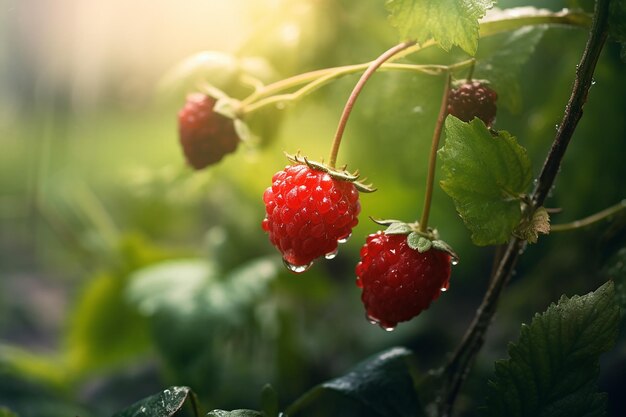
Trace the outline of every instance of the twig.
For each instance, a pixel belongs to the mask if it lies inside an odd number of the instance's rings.
[[[583,113],[583,107],[587,99],[588,92],[592,84],[593,75],[600,53],[607,38],[608,0],[597,0],[590,34],[577,70],[571,96],[566,106],[564,116],[548,154],[534,190],[531,195],[531,212],[542,205],[552,187],[569,142]],[[461,386],[465,379],[476,355],[484,343],[485,335],[492,321],[499,298],[511,275],[519,258],[525,247],[525,242],[517,238],[511,238],[501,259],[499,265],[480,306],[458,349],[453,355],[446,368],[439,406],[439,415],[446,417],[450,415]]]

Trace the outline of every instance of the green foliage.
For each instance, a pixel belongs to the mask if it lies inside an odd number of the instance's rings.
[[[626,312],[626,248],[622,248],[612,258],[606,271],[606,275],[614,282],[617,302],[621,309],[622,313]]]
[[[292,417],[307,417],[339,415],[349,417],[353,416],[372,417],[400,417],[425,415],[422,409],[415,389],[417,374],[414,356],[408,349],[398,347],[389,349],[370,358],[358,365],[349,373],[341,377],[322,383],[305,394],[287,409],[286,413]]]
[[[14,413],[8,409],[4,407],[0,407],[0,417],[18,417],[17,414]]]
[[[419,43],[423,43],[433,38],[444,50],[449,50],[453,45],[457,45],[466,52],[471,55],[475,54],[478,44],[479,25],[478,21],[495,2],[491,0],[389,0],[386,5],[390,13],[390,19],[393,26],[397,27],[403,39],[414,39]]]
[[[610,0],[609,11],[609,33],[611,37],[621,43],[622,47],[621,54],[622,61],[626,62],[626,0]]]
[[[264,417],[263,413],[254,410],[242,409],[230,411],[220,410],[214,410],[208,413],[206,417]]]
[[[115,266],[97,275],[89,281],[73,313],[67,337],[69,366],[73,373],[79,374],[121,364],[149,349],[150,339],[147,324],[125,297],[125,292],[134,271],[153,262],[162,260],[173,255],[154,247],[138,236],[130,235],[122,239],[118,247]]]
[[[440,183],[445,192],[453,198],[457,210],[472,234],[472,241],[478,245],[488,245],[502,243],[508,240],[521,218],[520,197],[526,192],[532,180],[531,164],[525,149],[518,144],[516,139],[505,131],[497,132],[497,136],[493,136],[481,120],[475,119],[469,123],[465,123],[452,116],[448,116],[445,124],[446,140],[445,146],[439,150],[444,178]]]
[[[475,78],[488,80],[491,86],[498,93],[498,104],[516,113],[521,111],[521,88],[518,79],[523,66],[534,52],[546,29],[545,27],[534,27],[531,26],[481,39],[480,47],[476,56],[477,61],[474,73]]]
[[[178,411],[182,408],[185,403],[193,394],[189,387],[174,386],[166,389],[159,393],[146,398],[115,414],[113,417],[170,417],[176,415]]]
[[[597,290],[584,296],[562,297],[556,305],[552,305],[542,314],[537,314],[529,326],[523,324],[519,341],[509,347],[510,358],[496,363],[495,376],[489,387],[485,416],[531,416],[535,417],[552,416],[605,416],[606,396],[597,392],[596,381],[599,371],[598,361],[600,354],[609,350],[613,345],[617,336],[619,317],[619,308],[615,302],[613,282],[608,282]]]

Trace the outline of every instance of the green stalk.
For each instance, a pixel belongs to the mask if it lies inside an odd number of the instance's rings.
[[[386,51],[375,60],[371,62],[353,89],[345,105],[332,143],[329,161],[329,166],[333,169],[336,165],[336,161],[344,130],[354,105],[365,84],[382,64],[394,56],[414,45],[416,41],[406,41],[395,46]]]
[[[419,224],[419,231],[422,233],[427,233],[427,227],[432,199],[433,192],[437,154],[443,126],[447,113],[448,98],[451,82],[451,76],[449,72],[447,76],[440,108],[437,120],[433,134],[429,158],[428,172],[427,177],[423,211]]]

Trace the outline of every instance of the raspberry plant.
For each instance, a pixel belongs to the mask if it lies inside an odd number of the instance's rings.
[[[160,352],[165,359],[177,358],[188,370],[202,362],[204,350],[218,349],[197,333],[211,333],[211,343],[234,340],[260,349],[265,336],[279,333],[266,317],[279,315],[274,304],[267,303],[275,279],[307,287],[316,298],[316,270],[349,264],[350,277],[338,274],[337,280],[350,281],[352,292],[335,295],[342,302],[350,298],[362,300],[364,319],[385,330],[402,330],[437,312],[427,311],[454,290],[464,254],[451,247],[465,233],[476,247],[493,247],[493,265],[484,294],[466,330],[440,352],[432,369],[423,369],[419,347],[394,347],[393,333],[376,330],[386,349],[361,362],[345,374],[305,390],[293,401],[286,402],[280,392],[290,387],[265,385],[257,409],[211,410],[206,417],[411,416],[475,415],[474,406],[487,416],[606,415],[607,398],[598,388],[600,356],[614,347],[621,321],[620,308],[624,308],[624,252],[598,288],[584,295],[563,296],[521,328],[517,342],[508,345],[509,358],[497,361],[488,381],[482,380],[484,398],[468,400],[465,383],[471,377],[496,313],[502,310],[504,293],[529,245],[549,241],[552,233],[577,230],[624,212],[623,202],[574,223],[552,224],[559,210],[550,206],[550,194],[586,104],[597,105],[589,94],[600,55],[609,38],[626,45],[626,3],[622,0],[596,0],[593,14],[572,8],[556,12],[532,7],[496,9],[492,0],[387,0],[388,21],[399,31],[400,41],[369,61],[280,76],[270,68],[250,64],[250,60],[211,53],[184,62],[174,74],[186,82],[188,96],[178,115],[181,158],[201,176],[213,169],[247,171],[246,163],[233,167],[226,154],[273,151],[270,142],[281,122],[290,118],[289,108],[305,105],[308,96],[350,80],[343,109],[332,109],[338,120],[334,137],[316,136],[316,144],[294,138],[285,139],[285,154],[260,186],[255,202],[259,219],[243,216],[227,226],[242,231],[241,246],[230,251],[263,256],[225,272],[214,265],[230,261],[219,248],[227,238],[223,228],[208,234],[212,260],[165,260],[161,254],[143,254],[129,243],[131,278],[124,298],[142,314],[165,328],[169,338],[160,341]],[[542,166],[525,147],[531,139],[520,140],[507,130],[495,113],[509,115],[521,107],[519,76],[544,32],[560,26],[588,34],[568,100]],[[387,156],[411,151],[400,147],[343,137],[357,122],[401,128],[402,123],[411,123],[411,130],[428,131],[431,141],[410,167],[399,167],[404,185],[420,174],[425,177],[424,192],[408,209],[397,207],[391,187],[378,185],[379,171],[395,164]],[[194,416],[203,415],[202,391],[208,387],[221,395],[212,374],[164,390],[116,413],[115,417],[180,415],[187,402]],[[396,104],[394,90],[387,90],[387,76],[413,74],[429,78],[440,99],[407,109],[397,108],[397,120],[385,125],[386,112],[358,110],[362,98],[378,89],[392,96],[385,109]],[[466,228],[440,221],[433,209],[436,200],[449,202]],[[403,215],[414,213],[411,219],[389,212],[358,219],[375,198]],[[322,324],[342,338],[341,317],[330,309]],[[216,200],[224,219],[233,205],[228,192],[218,188]],[[456,328],[465,321],[456,306],[447,305],[446,318]],[[377,155],[373,163],[355,167],[358,152]],[[242,331],[248,317],[262,328],[258,335]],[[290,298],[285,304],[295,312],[310,300]],[[329,148],[327,160],[312,155],[322,143]],[[267,237],[265,247],[247,243],[252,235]],[[359,258],[353,251],[338,252],[344,243],[361,247]],[[276,250],[289,273],[281,274],[276,268]],[[287,331],[307,333],[308,322]],[[495,52],[486,54],[483,45],[496,43]],[[342,142],[349,142],[349,152],[339,155]],[[361,75],[354,85],[347,75]],[[376,187],[360,176],[365,171]],[[401,145],[414,146],[410,136]],[[247,372],[232,370],[244,380]],[[196,68],[211,62],[209,71]],[[0,408],[0,416],[13,414]],[[289,355],[289,348],[275,354]],[[186,287],[177,283],[184,276]]]
[[[419,219],[374,221],[387,228],[367,236],[354,271],[368,321],[392,331],[399,323],[416,319],[449,288],[454,292],[454,272],[451,267],[459,257],[440,236],[446,234],[447,225],[429,226],[438,158],[441,164],[441,188],[451,199],[477,246],[500,245],[488,288],[473,321],[456,349],[447,358],[442,355],[443,365],[423,378],[415,377],[411,351],[395,347],[368,360],[347,375],[319,385],[289,406],[280,405],[274,388],[266,387],[260,410],[211,411],[210,416],[409,415],[452,416],[457,398],[484,340],[502,293],[528,243],[537,243],[540,234],[550,234],[550,212],[544,205],[584,106],[598,59],[609,32],[620,41],[626,37],[617,15],[623,16],[623,1],[597,0],[593,16],[573,11],[552,12],[530,8],[503,10],[492,9],[493,1],[472,0],[449,3],[426,0],[391,0],[387,2],[391,22],[404,40],[369,63],[316,70],[266,84],[257,83],[252,93],[234,98],[205,80],[197,89],[218,99],[212,111],[232,119],[244,141],[255,135],[245,120],[266,107],[298,101],[341,76],[362,71],[342,111],[327,163],[311,161],[306,142],[293,144],[299,151],[295,156],[287,155],[290,164],[274,175],[263,196],[265,215],[261,225],[290,271],[305,274],[316,259],[336,257],[338,244],[347,241],[369,196],[359,199],[359,191],[376,191],[358,180],[359,174],[336,168],[340,145],[350,115],[371,76],[380,71],[412,71],[444,79],[440,103],[429,103],[438,110],[428,157],[414,167],[426,167],[426,187]],[[610,349],[616,337],[620,313],[612,281],[585,296],[563,297],[523,328],[518,342],[509,348],[510,358],[497,364],[485,402],[486,415],[602,415],[606,399],[594,386],[600,354]],[[496,59],[481,59],[479,41],[494,35],[545,24],[557,24],[589,28],[589,38],[578,67],[572,93],[548,155],[536,180],[529,154],[514,136],[494,122],[500,87],[504,105],[513,108],[508,84],[516,83],[510,73],[520,68],[504,68],[504,72],[490,71],[502,64]],[[448,52],[453,63],[416,64],[404,61],[436,47]],[[162,399],[162,394],[138,403],[149,408]],[[494,79],[473,79],[475,70]],[[193,160],[194,154],[185,146],[186,157]],[[364,166],[359,169],[375,173],[374,167]],[[332,396],[351,398],[337,403]],[[118,415],[128,415],[136,406]],[[594,221],[604,217],[602,213],[595,216]],[[623,204],[609,212],[621,210]]]

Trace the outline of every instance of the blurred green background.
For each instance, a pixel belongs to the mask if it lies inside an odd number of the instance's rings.
[[[138,1],[0,0],[0,403],[23,416],[106,416],[169,385],[191,385],[206,409],[258,408],[260,388],[271,382],[285,405],[318,382],[339,375],[370,354],[398,344],[416,350],[423,370],[440,365],[458,342],[486,288],[494,249],[473,247],[450,199],[437,187],[430,221],[461,256],[461,263],[454,268],[450,291],[420,316],[389,334],[365,321],[353,270],[366,235],[378,229],[367,217],[415,220],[421,212],[428,149],[443,84],[442,77],[399,73],[378,73],[366,87],[349,122],[338,162],[358,168],[380,191],[362,197],[361,222],[335,260],[317,263],[307,274],[288,274],[260,226],[264,211],[261,196],[273,173],[286,164],[282,151],[301,151],[315,159],[326,156],[342,107],[358,76],[346,76],[284,109],[273,108],[262,114],[261,142],[243,146],[216,166],[196,174],[186,167],[177,142],[176,114],[185,99],[186,86],[164,85],[164,78],[181,60],[206,49],[241,57],[262,57],[274,80],[314,69],[369,61],[398,40],[387,22],[384,1],[332,0]],[[604,281],[611,256],[626,243],[626,217],[621,216],[584,230],[544,238],[527,250],[501,303],[498,315],[459,405],[460,415],[475,415],[495,359],[505,357],[507,341],[517,338],[520,324],[563,294],[587,293]],[[619,46],[609,42],[601,58],[584,114],[547,205],[564,209],[552,221],[561,224],[593,213],[626,198],[626,65],[619,60]],[[527,63],[496,52],[513,37],[488,38],[479,48],[489,64],[507,69],[499,80],[505,93],[495,128],[511,131],[528,150],[538,173],[563,112],[586,37],[584,29],[540,28],[518,34],[521,44],[529,47]],[[603,359],[601,389],[608,390],[611,415],[624,415],[626,407],[620,393],[626,386],[626,339],[623,332],[617,347]],[[448,62],[463,55],[429,51],[411,58],[415,62]],[[558,10],[591,2],[535,1],[533,5]],[[500,1],[500,8],[529,4],[521,1]],[[489,74],[490,68],[477,66],[476,78]]]

